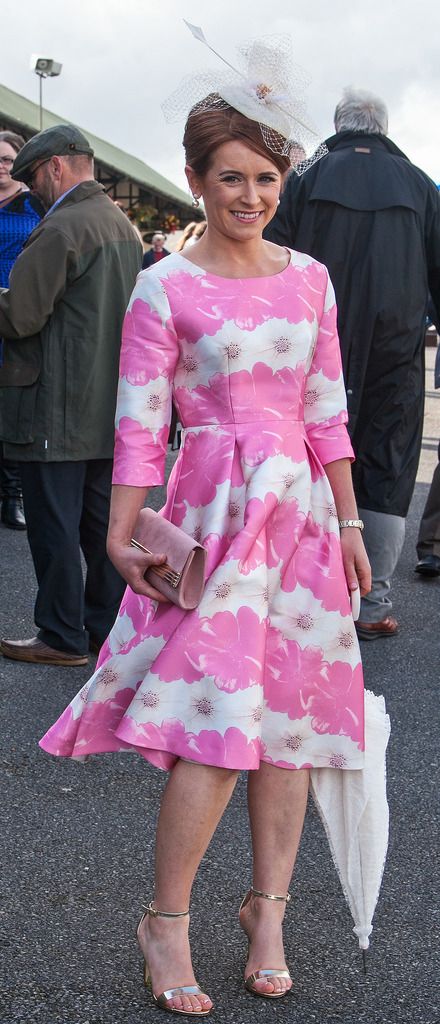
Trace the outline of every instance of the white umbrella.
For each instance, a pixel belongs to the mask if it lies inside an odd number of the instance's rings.
[[[310,788],[326,832],[336,869],[355,924],[354,930],[363,953],[365,970],[365,952],[369,946],[369,937],[372,931],[372,921],[379,894],[385,864],[388,842],[389,813],[386,792],[386,772],[385,755],[390,732],[390,722],[383,697],[366,690],[365,695],[365,760],[363,770],[340,770],[333,768],[311,769]]]

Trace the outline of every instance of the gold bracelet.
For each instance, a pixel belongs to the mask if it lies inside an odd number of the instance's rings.
[[[344,519],[342,520],[338,520],[338,524],[341,529],[347,527],[352,527],[360,529],[362,531],[364,528],[364,522],[360,519]]]

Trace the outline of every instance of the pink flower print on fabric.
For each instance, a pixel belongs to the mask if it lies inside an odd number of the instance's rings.
[[[260,324],[272,318],[271,303],[267,296],[266,289],[256,284],[255,290],[249,280],[235,280],[231,286],[231,281],[225,281],[222,288],[221,307],[226,321],[233,323],[238,330],[249,332],[253,331]]]
[[[292,769],[292,763],[281,759],[270,757],[266,753],[263,759],[267,763],[275,765],[277,767],[287,769]],[[313,764],[307,761],[303,763],[296,763],[295,766],[298,770],[308,770],[313,768]]]
[[[229,384],[229,376],[218,372],[211,379],[208,385],[201,384],[191,390],[181,386],[176,386],[173,393],[183,421],[187,426],[208,424],[206,425],[229,423],[233,422]]]
[[[248,331],[274,317],[275,310],[277,318],[293,323],[306,319],[310,322],[316,318],[316,301],[321,299],[328,277],[325,267],[316,263],[295,267],[295,257],[283,271],[267,278],[226,279],[206,272],[199,273],[194,266],[191,271],[172,271],[164,282],[178,335],[190,341],[196,323],[198,328],[197,338],[204,334],[213,334],[224,321],[232,322],[239,330]],[[217,318],[217,327],[212,330],[212,321],[213,313]],[[294,288],[292,278],[296,278]]]
[[[225,322],[232,322],[238,330],[250,331],[273,316],[272,300],[268,294],[265,279],[259,279],[254,288],[249,279],[227,279],[208,273],[198,274],[173,272],[164,283],[173,312],[173,319],[178,336],[190,341],[196,341],[204,334],[213,336]]]
[[[354,461],[354,453],[345,428],[346,414],[343,414],[330,420],[317,423],[310,422],[305,425],[310,446],[310,457],[312,480],[316,480],[324,475],[322,467],[329,462],[344,458]]]
[[[276,311],[276,320],[285,321],[290,324],[297,324],[303,321],[313,323],[316,319],[316,295],[309,296],[310,285],[303,268],[299,270],[292,267],[285,272],[265,279],[261,291],[267,301],[269,308],[272,302]]]
[[[174,498],[174,507],[176,514],[176,522],[182,521],[182,509],[178,510],[181,503],[186,502],[191,506],[207,505],[215,499],[218,485],[230,478],[232,457],[230,434],[226,431],[219,430],[202,430],[188,432],[185,437],[185,458],[181,468]],[[186,509],[183,505],[183,516]]]
[[[108,636],[103,645],[101,646],[96,666],[97,669],[101,667],[112,655],[112,653],[109,642],[109,638]]]
[[[121,421],[126,417],[136,422],[141,429],[150,429],[154,435],[169,423],[171,410],[171,398],[169,380],[163,376],[158,376],[144,385],[135,386],[127,382],[125,378],[121,378],[118,391],[116,418],[116,425],[120,426]]]
[[[230,538],[226,535],[220,536],[217,534],[210,534],[203,539],[203,546],[207,552],[206,569],[206,578],[209,578],[212,573],[223,560],[227,557],[230,544]]]
[[[259,767],[260,761],[264,753],[264,746],[259,738],[250,739],[239,729],[235,727],[228,727],[224,735],[215,730],[202,730],[197,737],[197,752],[200,752],[202,763],[216,764],[231,769],[237,769],[244,766],[249,770]],[[193,754],[194,758],[194,750],[192,746]]]
[[[319,331],[320,335],[320,342],[316,347],[310,370],[310,374],[316,374],[321,371],[328,380],[337,381],[342,371],[342,363],[336,330],[336,307],[334,306],[322,315]],[[329,341],[325,345],[325,339]]]
[[[272,493],[267,493],[263,501],[256,497],[249,500],[246,505],[244,516],[244,525],[242,529],[233,540],[229,549],[228,557],[238,560],[240,573],[246,575],[258,567],[266,564],[267,552],[265,527],[269,518],[273,513],[278,503],[276,495]]]
[[[96,753],[103,749],[110,751],[120,749],[120,742],[116,739],[114,734],[123,716],[133,699],[133,688],[124,688],[119,691],[107,701],[89,701],[84,703],[81,718],[74,719],[71,705],[63,712],[61,729],[57,729],[56,742],[64,749],[59,751],[62,756],[82,757],[88,754]],[[46,736],[50,739],[51,730]],[[61,725],[60,719],[57,725]]]
[[[310,260],[301,267],[301,280],[306,291],[308,300],[312,302],[316,312],[322,316],[324,305],[324,301],[328,286],[329,278],[328,271],[324,265],[314,260]]]
[[[50,728],[42,739],[39,744],[44,749],[56,756],[61,756],[68,757],[72,756],[77,728],[77,724],[74,719],[73,708],[70,703],[65,709],[54,725]],[[77,698],[81,698],[82,691],[78,691]]]
[[[110,637],[113,652],[127,654],[141,643],[146,637],[150,636],[154,617],[156,613],[156,603],[142,595],[135,594],[131,589],[127,588],[119,614]],[[120,625],[126,618],[127,626],[122,632]],[[129,631],[127,627],[131,624],[132,629]]]
[[[270,710],[288,715],[291,720],[300,719],[310,713],[306,702],[310,691],[319,687],[325,676],[327,666],[323,659],[323,650],[311,646],[303,649],[295,642],[281,636],[278,631],[269,627],[267,632],[265,697]]]
[[[267,559],[267,564],[270,569],[282,563],[287,565],[291,559],[295,557],[295,553],[300,541],[306,522],[306,516],[300,511],[297,499],[291,498],[276,507],[267,525],[268,540]]]
[[[261,681],[263,669],[265,627],[254,612],[243,605],[235,616],[230,612],[219,612],[209,619],[199,618],[192,614],[190,623],[183,623],[179,633],[180,650],[175,650],[173,654],[165,647],[155,662],[155,670],[163,682],[171,682],[177,678],[182,678],[189,683],[197,681],[206,676],[212,678],[218,688],[230,692],[242,689]]]
[[[261,464],[265,459],[272,458],[277,455],[283,455],[286,459],[290,458],[293,462],[299,463],[307,459],[303,437],[297,429],[289,429],[288,421],[284,420],[279,424],[275,419],[255,424],[255,429],[247,436],[243,450],[243,458],[247,466],[253,466]]]
[[[229,379],[231,398],[234,408],[236,421],[245,423],[249,421],[249,410],[253,409],[253,418],[255,422],[254,431],[258,428],[258,420],[288,420],[292,415],[292,408],[296,412],[296,408],[300,400],[303,380],[302,374],[297,373],[288,366],[274,372],[271,366],[263,362],[257,362],[251,372],[244,370],[231,374]]]
[[[211,764],[228,768],[257,768],[262,754],[262,745],[258,739],[249,740],[238,728],[229,727],[223,735],[216,730],[201,730],[199,734],[187,730],[183,722],[177,719],[165,719],[160,727],[152,723],[138,723],[126,716],[118,731],[118,735],[127,745],[147,750],[149,759],[151,750],[158,752],[163,751],[169,758],[165,767],[170,768],[177,757],[190,759],[205,764]]]
[[[143,428],[138,421],[123,416],[115,433],[115,447],[113,473],[113,484],[129,484],[133,486],[156,486],[163,484],[169,431],[168,423],[154,433],[147,428]],[[127,453],[129,448],[130,454],[128,460]]]
[[[151,378],[151,362],[149,357],[147,332],[151,343],[158,338],[160,343],[155,347],[154,362],[155,376],[167,375],[169,370],[170,355],[164,340],[166,336],[159,313],[151,308],[143,299],[139,298],[134,300],[132,305],[125,314],[123,329],[124,343],[121,348],[120,363],[120,376],[127,380],[133,385],[147,385]],[[145,341],[143,345],[138,342],[144,337]]]
[[[363,749],[364,737],[363,725],[364,715],[363,681],[362,669],[359,664],[354,667],[344,662],[335,662],[331,665],[326,664],[324,673],[319,682],[306,679],[302,687],[302,699],[308,714],[312,716],[312,728],[320,734],[331,734],[348,736]]]
[[[221,299],[221,290],[217,280],[204,273],[193,273],[186,271],[172,271],[163,282],[173,314],[173,324],[179,339],[184,339],[188,342],[197,342],[202,335],[214,336],[225,321],[226,316]]]
[[[125,745],[141,748],[147,748],[150,755],[150,750],[169,752],[173,755],[178,754],[187,747],[187,736],[184,724],[180,720],[171,718],[163,720],[160,727],[152,722],[138,722],[128,712],[122,720],[117,730],[117,736]],[[171,767],[173,760],[167,767]]]
[[[301,537],[301,543],[290,561],[281,571],[283,591],[293,591],[298,582],[313,593],[314,597],[321,602],[327,611],[339,611],[341,615],[349,615],[349,599],[338,535],[328,533],[315,523],[309,514],[307,524]]]

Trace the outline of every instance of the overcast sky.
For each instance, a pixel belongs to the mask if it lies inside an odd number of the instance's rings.
[[[0,0],[0,20],[2,39],[0,83],[38,102],[38,80],[28,67],[32,52],[64,63],[61,76],[44,82],[44,104],[51,110],[142,159],[185,189],[180,125],[166,125],[159,105],[190,71],[219,66],[214,56],[192,37],[181,18],[202,26],[209,42],[234,64],[236,46],[256,36],[283,32],[292,36],[296,61],[306,70],[311,80],[308,92],[310,114],[323,138],[333,133],[332,115],[345,85],[353,85],[374,91],[384,99],[389,109],[389,135],[406,154],[440,183],[440,5],[438,0],[291,0],[111,0],[77,0],[69,6],[57,0]]]

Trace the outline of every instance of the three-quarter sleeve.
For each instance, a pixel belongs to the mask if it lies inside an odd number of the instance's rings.
[[[344,458],[355,459],[346,425],[348,419],[346,398],[337,325],[337,311],[334,290],[327,274],[327,285],[322,315],[320,320],[315,348],[310,368],[307,376],[304,399],[304,418],[308,439],[322,465]]]
[[[128,307],[123,326],[116,414],[116,427],[113,483],[143,487],[163,484],[165,475],[165,462],[172,407],[171,391],[179,351],[167,295],[156,272],[152,269],[140,273]]]

